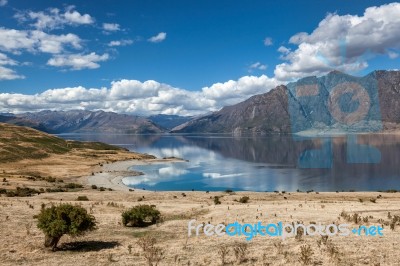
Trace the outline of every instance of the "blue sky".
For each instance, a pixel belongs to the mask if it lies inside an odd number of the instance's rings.
[[[46,109],[98,109],[128,113],[144,114],[155,113],[182,114],[196,114],[217,110],[223,106],[236,103],[254,94],[264,92],[279,84],[310,75],[322,75],[333,69],[337,69],[358,75],[362,75],[376,69],[398,69],[398,51],[400,47],[400,32],[392,29],[399,25],[400,4],[387,1],[354,0],[336,1],[332,0],[276,1],[122,1],[110,0],[88,1],[42,1],[0,0],[0,100],[0,111],[32,111]],[[338,51],[343,47],[348,49],[345,55]]]

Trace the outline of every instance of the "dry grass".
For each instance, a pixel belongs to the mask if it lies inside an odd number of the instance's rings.
[[[196,218],[198,223],[229,223],[237,220],[251,223],[259,220],[267,222],[282,222],[302,221],[306,224],[313,222],[320,223],[345,222],[358,227],[353,221],[347,222],[339,214],[345,209],[350,214],[358,213],[360,217],[370,216],[368,224],[377,224],[379,220],[390,224],[395,216],[399,214],[400,193],[382,193],[382,198],[376,203],[358,201],[359,197],[374,197],[376,193],[322,193],[318,194],[292,193],[284,202],[279,195],[271,193],[246,193],[253,200],[248,204],[242,204],[235,201],[236,195],[244,196],[239,191],[234,195],[225,195],[223,203],[216,206],[210,196],[219,193],[186,192],[187,196],[174,198],[177,192],[154,192],[136,191],[132,192],[112,191],[101,192],[97,190],[88,189],[81,192],[55,193],[45,193],[37,196],[24,198],[0,197],[0,260],[3,265],[24,264],[29,265],[147,265],[150,257],[154,263],[153,256],[162,258],[158,265],[221,265],[223,260],[225,264],[236,265],[299,265],[312,262],[322,265],[386,265],[396,265],[400,253],[398,249],[399,235],[398,229],[391,230],[389,226],[385,226],[383,237],[350,236],[346,237],[335,236],[324,239],[318,236],[305,236],[299,241],[292,237],[282,241],[278,238],[256,236],[252,241],[246,242],[243,237],[205,237],[204,235],[187,237],[187,223],[192,218]],[[98,230],[76,239],[65,236],[61,239],[60,246],[63,250],[52,252],[43,247],[44,236],[36,227],[36,220],[32,217],[39,212],[42,204],[47,205],[68,202],[81,205],[97,218]],[[163,223],[144,228],[126,228],[121,225],[121,211],[139,204],[155,204],[166,218]],[[148,255],[136,242],[143,237],[155,238],[157,243]],[[90,201],[75,201],[81,195],[86,195]],[[322,212],[320,205],[321,200],[329,201]],[[145,199],[139,203],[136,199],[144,195]]]

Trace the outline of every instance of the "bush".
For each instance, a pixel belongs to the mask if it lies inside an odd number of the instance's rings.
[[[61,192],[65,192],[67,191],[63,189],[59,187],[57,188],[52,189],[54,188],[46,188],[46,192],[51,193]]]
[[[73,189],[79,188],[83,188],[84,187],[80,184],[74,183],[69,183],[65,185],[64,188]]]
[[[93,189],[97,189],[97,186],[96,185],[92,185],[91,188]]]
[[[160,212],[156,209],[154,205],[140,205],[132,208],[122,213],[122,222],[124,226],[143,227],[148,226],[154,224],[160,220],[161,216]]]
[[[89,201],[88,197],[84,195],[85,196],[79,196],[77,197],[77,201]]]
[[[241,197],[239,200],[240,203],[248,203],[249,199],[249,197],[247,196],[243,196],[245,197]]]
[[[300,251],[299,260],[303,265],[308,265],[312,263],[312,257],[314,253],[310,245],[304,245],[300,247]]]
[[[37,227],[43,231],[45,235],[44,247],[51,247],[54,252],[61,237],[65,234],[76,236],[84,234],[86,231],[90,231],[96,229],[96,225],[95,218],[91,215],[89,215],[85,209],[79,206],[75,206],[70,204],[62,204],[58,206],[52,206],[48,208],[43,208],[37,217],[38,219]]]
[[[219,196],[215,196],[214,199],[214,204],[217,205],[221,204],[220,197]]]
[[[6,194],[7,197],[15,197],[16,195],[14,191],[7,191]]]
[[[137,241],[137,243],[142,249],[144,258],[146,259],[149,266],[157,266],[159,263],[164,257],[164,249],[161,248],[154,245],[158,242],[157,241],[156,238],[148,237],[150,236],[146,236],[141,238]]]
[[[17,187],[16,190],[9,190],[5,192],[6,196],[9,197],[29,197],[36,194],[40,194],[40,192],[38,190],[30,188],[23,188]],[[2,194],[3,190],[0,194]]]

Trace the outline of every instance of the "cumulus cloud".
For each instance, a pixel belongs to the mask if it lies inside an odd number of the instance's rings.
[[[394,3],[375,7],[371,7],[367,8],[362,16],[352,15],[347,15],[329,14],[321,21],[316,29],[310,34],[303,32],[297,34],[291,37],[289,41],[292,45],[297,45],[296,49],[292,51],[285,47],[280,47],[281,57],[287,62],[277,65],[274,72],[277,79],[285,81],[311,75],[321,75],[325,74],[333,69],[349,72],[355,72],[364,69],[368,66],[367,60],[372,56],[387,54],[393,57],[393,51],[390,55],[390,49],[396,49],[400,48],[400,3]]]
[[[69,34],[58,35],[48,34],[42,31],[36,30],[30,31],[10,29],[0,27],[0,50],[17,54],[24,50],[30,52],[58,53],[62,52],[65,46],[70,46],[76,49],[81,48],[81,39],[77,35],[69,33]]]
[[[33,95],[14,94],[4,93],[0,93],[0,112],[4,111],[11,112],[36,111],[49,109],[54,110],[71,110],[75,109],[98,110],[112,111],[122,113],[131,113],[141,115],[160,114],[196,115],[211,111],[216,111],[224,106],[237,103],[245,99],[254,94],[267,92],[277,84],[275,80],[264,75],[259,77],[253,76],[245,76],[236,81],[231,80],[224,83],[216,83],[209,87],[205,87],[200,91],[190,91],[178,88],[152,80],[143,82],[136,80],[120,80],[112,82],[109,88],[85,88],[81,86],[77,87],[52,89]]]
[[[15,18],[21,23],[31,23],[30,25],[40,30],[51,30],[59,28],[62,28],[66,25],[76,26],[81,25],[88,25],[94,23],[94,18],[87,14],[81,14],[80,12],[76,11],[74,6],[68,6],[63,13],[57,8],[50,8],[45,11],[33,12],[35,11],[24,11],[16,13]]]
[[[266,37],[263,42],[265,46],[269,46],[273,45],[273,41],[272,38],[268,37]]]
[[[72,54],[60,55],[56,55],[48,60],[47,65],[65,68],[73,70],[90,69],[95,69],[100,67],[99,62],[105,61],[109,59],[109,55],[107,54],[99,55],[93,52],[89,54]]]
[[[115,23],[103,23],[102,28],[103,26],[103,30],[108,31],[119,31],[120,29],[120,25]]]
[[[266,75],[262,75],[258,77],[254,76],[246,76],[242,77],[236,81],[232,80],[222,83],[216,83],[209,87],[202,88],[202,92],[206,98],[214,100],[222,103],[222,106],[231,105],[242,101],[252,95],[268,92],[271,89],[278,85],[278,82],[274,78],[270,78]]]
[[[148,39],[148,41],[154,43],[158,43],[164,41],[166,39],[167,35],[165,32],[161,32],[156,35]]]
[[[133,44],[133,40],[129,40],[123,39],[122,40],[112,41],[108,43],[108,46],[112,47],[121,46],[127,46]]]
[[[9,0],[0,0],[0,7],[3,6],[7,5],[8,1]]]

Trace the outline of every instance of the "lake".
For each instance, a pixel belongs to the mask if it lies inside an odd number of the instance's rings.
[[[381,134],[365,135],[352,135],[329,137],[317,137],[313,138],[290,135],[272,135],[260,137],[234,137],[230,135],[123,135],[101,134],[64,134],[58,135],[66,139],[89,141],[99,141],[124,147],[136,152],[152,154],[158,157],[179,157],[190,161],[146,166],[135,166],[134,169],[146,173],[142,176],[125,178],[123,182],[131,187],[161,191],[165,190],[178,191],[190,190],[213,191],[219,191],[229,189],[236,191],[248,190],[253,191],[305,191],[309,190],[320,191],[373,191],[395,189],[400,191],[400,135]]]

